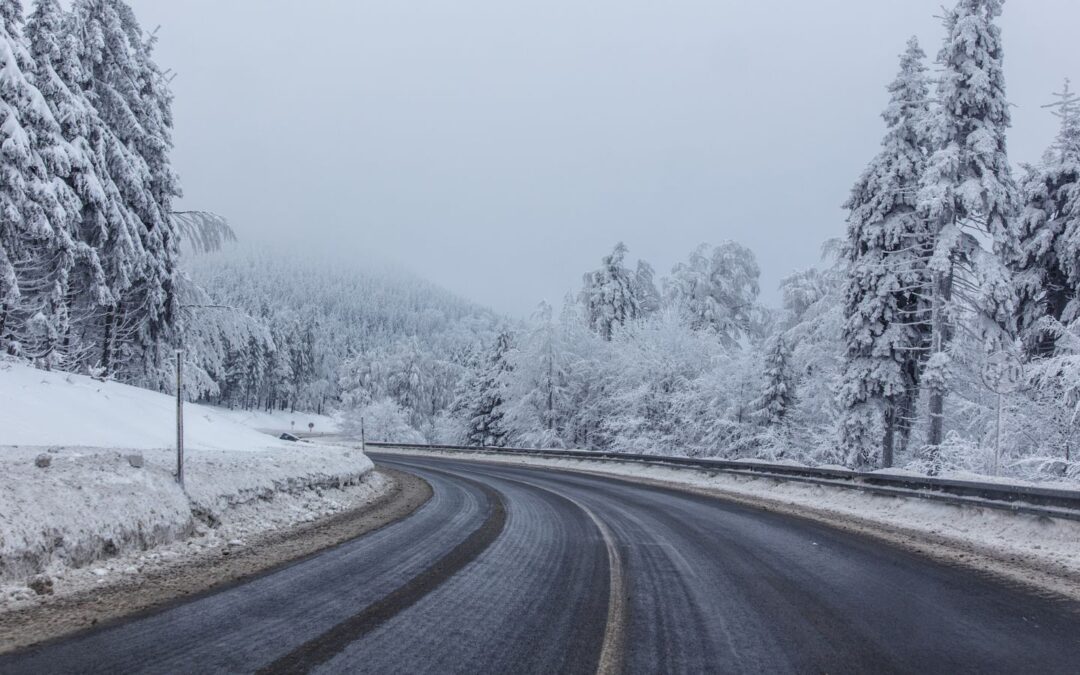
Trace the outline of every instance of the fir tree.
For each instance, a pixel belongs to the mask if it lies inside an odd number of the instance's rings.
[[[503,420],[505,412],[504,407],[504,392],[507,382],[507,375],[510,371],[510,355],[512,344],[511,334],[503,330],[496,338],[486,363],[468,392],[465,408],[468,419],[467,434],[467,445],[482,447],[500,446],[504,444],[507,434]]]
[[[927,126],[929,88],[922,50],[914,37],[901,57],[899,74],[890,86],[891,100],[883,115],[888,129],[881,150],[857,182],[845,207],[850,210],[846,248],[848,274],[845,289],[845,362],[840,398],[845,412],[841,427],[842,443],[851,464],[867,467],[880,448],[883,466],[891,466],[898,410],[906,410],[917,395],[920,349],[926,344],[928,327],[925,297],[931,281],[925,265],[933,242],[917,210],[917,190],[926,164],[929,148]]]
[[[764,426],[773,426],[782,424],[793,407],[795,389],[791,371],[791,353],[782,334],[778,334],[771,342],[765,355],[764,384],[761,394],[755,403],[757,421]]]
[[[67,332],[67,307],[65,303],[75,248],[67,224],[80,206],[62,179],[70,172],[70,159],[55,119],[34,82],[35,65],[22,36],[22,6],[18,0],[0,0],[0,129],[0,143],[3,147],[0,174],[0,342],[6,342],[9,350],[18,351],[49,366],[59,361],[56,348],[61,336]]]
[[[63,181],[63,211],[57,214],[71,249],[69,264],[67,293],[63,300],[68,321],[62,340],[63,358],[76,366],[80,353],[79,335],[110,297],[97,253],[92,244],[95,230],[106,229],[111,214],[103,160],[95,155],[93,140],[102,133],[96,114],[77,84],[79,69],[73,36],[67,31],[65,16],[57,0],[37,0],[25,28],[29,49],[34,64],[33,79],[58,126],[57,133],[60,139],[49,163],[53,174]]]
[[[175,320],[175,283],[178,249],[171,214],[171,200],[180,192],[167,158],[171,145],[171,95],[163,75],[152,60],[153,39],[146,40],[130,7],[121,0],[76,0],[70,24],[79,63],[79,86],[110,133],[101,136],[99,152],[105,157],[106,169],[117,190],[123,209],[114,215],[95,243],[111,293],[111,304],[104,309],[100,328],[101,364],[108,371],[121,366],[152,376],[171,337],[170,329]],[[133,357],[130,364],[114,364],[120,342]]]
[[[1027,167],[1020,186],[1023,209],[1018,220],[1018,253],[1010,262],[1015,275],[1018,327],[1027,333],[1029,347],[1033,354],[1047,357],[1053,353],[1056,342],[1053,332],[1042,330],[1039,324],[1046,317],[1066,323],[1078,316],[1077,294],[1080,289],[1080,98],[1070,88],[1067,79],[1062,92],[1055,94],[1057,101],[1049,105],[1060,120],[1060,129],[1054,144],[1048,149],[1039,165]]]
[[[1002,11],[1002,0],[961,0],[945,17],[946,38],[937,59],[942,71],[937,84],[937,101],[931,127],[934,147],[919,189],[919,211],[930,222],[935,244],[929,267],[934,277],[932,288],[932,348],[923,377],[929,392],[929,420],[928,445],[935,448],[943,441],[944,401],[949,385],[950,362],[946,349],[952,337],[953,301],[960,300],[985,318],[984,328],[993,329],[993,323],[1009,325],[1013,311],[1013,290],[1001,262],[1015,258],[1017,245],[1015,231],[1010,223],[1017,201],[1006,149],[1006,133],[1011,121],[1005,92],[1001,35],[995,21]],[[993,256],[981,247],[982,237],[992,238]]]

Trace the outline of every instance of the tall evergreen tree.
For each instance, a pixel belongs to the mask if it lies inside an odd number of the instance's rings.
[[[1052,354],[1057,340],[1052,332],[1040,329],[1039,322],[1046,317],[1067,323],[1080,315],[1077,303],[1080,290],[1080,98],[1070,88],[1067,79],[1062,92],[1055,94],[1057,100],[1049,106],[1060,121],[1060,129],[1054,144],[1046,151],[1040,164],[1027,167],[1020,186],[1023,209],[1018,220],[1019,244],[1016,255],[1011,261],[1017,293],[1017,316],[1019,328],[1027,333],[1029,347],[1032,353],[1043,356]]]
[[[925,299],[931,281],[926,266],[933,242],[917,209],[917,192],[930,149],[928,136],[929,88],[924,62],[925,54],[914,37],[901,57],[899,74],[889,87],[891,100],[883,115],[888,129],[881,150],[855,185],[845,207],[850,210],[846,248],[848,275],[845,288],[845,365],[839,399],[845,411],[841,428],[842,442],[850,462],[857,466],[868,466],[879,449],[884,467],[892,464],[898,410],[906,410],[917,395],[919,366],[929,327]]]
[[[164,76],[152,60],[153,39],[146,40],[130,7],[121,0],[76,0],[71,22],[79,64],[79,85],[110,133],[100,139],[110,178],[116,186],[124,208],[96,244],[112,296],[110,305],[104,309],[100,328],[101,364],[107,370],[127,369],[152,377],[171,336],[169,329],[175,320],[175,280],[178,250],[171,216],[171,199],[180,193],[167,156],[171,146],[171,96]],[[121,341],[133,356],[131,364],[114,363]]]
[[[1003,0],[961,0],[945,17],[946,38],[937,59],[942,71],[937,84],[937,101],[931,125],[934,147],[919,190],[919,212],[930,221],[936,244],[928,266],[933,274],[931,354],[922,378],[929,391],[929,419],[928,446],[940,446],[944,429],[944,401],[949,385],[950,360],[946,350],[954,332],[950,320],[955,300],[961,300],[984,318],[985,325],[1010,323],[1014,305],[1011,285],[1001,263],[1016,256],[1017,243],[1014,226],[1009,225],[1017,203],[1006,147],[1006,132],[1011,122],[1005,91],[1001,34],[995,20],[1001,15]],[[993,239],[993,255],[982,249],[981,238]]]
[[[765,357],[764,382],[761,394],[755,403],[757,421],[765,426],[778,425],[784,421],[794,404],[794,395],[795,389],[792,373],[791,354],[783,334],[777,334],[768,346]]]
[[[504,393],[507,383],[507,374],[511,369],[510,358],[512,339],[510,333],[503,331],[497,335],[487,360],[478,375],[466,392],[466,399],[458,407],[464,410],[468,419],[466,444],[472,446],[487,447],[504,445],[508,431],[503,423],[504,414]]]
[[[67,29],[66,17],[57,0],[36,0],[25,28],[29,49],[34,65],[33,79],[58,124],[63,150],[53,161],[53,172],[64,181],[67,207],[63,213],[63,227],[71,241],[72,255],[66,304],[69,323],[61,341],[62,356],[72,365],[78,365],[80,354],[79,335],[109,301],[109,290],[93,243],[96,231],[107,229],[109,221],[117,219],[109,194],[116,192],[104,170],[104,161],[95,152],[95,140],[103,134],[102,124],[78,85],[80,67],[76,57],[78,51],[73,36]]]
[[[18,350],[48,366],[58,361],[56,350],[60,337],[67,329],[66,297],[74,253],[74,245],[67,227],[68,219],[79,210],[78,201],[62,179],[70,173],[70,157],[52,113],[34,82],[35,65],[22,36],[22,5],[18,0],[0,0],[0,143],[4,149],[0,161],[0,309],[0,341],[7,342],[9,350]]]

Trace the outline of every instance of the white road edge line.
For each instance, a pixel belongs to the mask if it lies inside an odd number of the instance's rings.
[[[517,478],[512,479],[500,476],[501,480],[522,483],[556,495],[572,503],[584,512],[596,525],[606,546],[609,563],[609,589],[608,610],[602,648],[597,670],[597,675],[614,675],[622,672],[627,614],[625,583],[622,562],[614,536],[606,524],[590,509],[574,498],[550,488]]]
[[[614,537],[606,524],[590,510],[576,501],[571,499],[576,504],[592,519],[601,533],[607,547],[609,562],[609,590],[608,613],[604,639],[597,671],[598,675],[611,675],[621,672],[626,623],[625,591],[621,560]]]

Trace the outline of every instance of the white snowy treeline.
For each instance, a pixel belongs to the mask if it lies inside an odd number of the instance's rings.
[[[153,61],[154,38],[143,33],[131,8],[121,0],[75,0],[67,12],[54,0],[34,0],[28,20],[19,0],[0,0],[0,327],[0,349],[46,366],[108,373],[150,385],[163,379],[164,357],[177,328],[177,232],[171,217],[171,201],[181,193],[169,160],[172,118],[168,78]]]
[[[556,320],[549,305],[541,305],[529,330],[500,336],[486,354],[476,360],[451,409],[460,424],[445,427],[451,435],[441,440],[477,445],[514,444],[553,447],[617,448],[650,452],[715,451],[744,441],[754,416],[754,402],[760,398],[752,374],[757,358],[751,347],[761,336],[761,319],[767,313],[756,301],[758,268],[750,251],[728,242],[713,249],[699,248],[663,282],[664,294],[658,293],[643,263],[633,270],[625,265],[626,246],[617,245],[598,270],[585,276],[578,302],[568,301],[561,317]]]
[[[998,402],[983,380],[987,364],[1002,351],[1024,362],[1023,387],[1002,397],[1004,470],[1030,477],[1080,477],[1075,456],[1080,427],[1080,100],[1066,87],[1051,107],[1062,122],[1060,134],[1039,164],[1027,167],[1019,186],[1014,182],[1005,145],[1010,113],[1004,86],[999,0],[961,0],[944,16],[945,35],[932,78],[917,40],[908,42],[884,117],[887,129],[880,151],[857,182],[845,206],[850,212],[846,239],[828,246],[827,267],[794,274],[782,283],[784,308],[772,313],[757,304],[757,267],[752,254],[736,244],[697,249],[656,288],[648,264],[630,269],[622,243],[584,278],[584,287],[557,322],[543,306],[532,326],[480,361],[453,409],[462,425],[445,427],[452,440],[478,445],[495,443],[788,459],[869,468],[898,465],[933,473],[944,470],[988,471],[993,464]]]
[[[228,407],[322,411],[340,408],[350,419],[355,411],[375,406],[384,419],[389,401],[400,411],[409,427],[434,440],[436,419],[448,408],[477,346],[492,342],[500,318],[412,275],[364,261],[240,246],[191,257],[185,261],[193,283],[183,287],[191,299],[183,338],[192,395],[200,400]],[[382,427],[373,427],[368,438],[379,441]]]

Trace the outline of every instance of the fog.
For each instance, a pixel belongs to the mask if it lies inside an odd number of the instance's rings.
[[[941,42],[940,0],[677,0],[666,2],[631,0],[461,0],[450,2],[383,0],[134,0],[135,9],[147,30],[160,24],[158,62],[175,72],[175,162],[186,192],[181,207],[219,211],[247,241],[269,240],[393,260],[458,293],[513,315],[526,316],[542,298],[558,303],[619,239],[663,273],[699,243],[734,239],[752,248],[760,259],[764,300],[775,303],[777,282],[791,271],[817,263],[822,241],[844,234],[843,202],[854,179],[878,148],[889,83],[908,36],[918,35],[931,58]],[[1011,0],[1002,19],[1009,95],[1015,106],[1009,153],[1014,163],[1037,160],[1055,132],[1055,120],[1041,107],[1069,74],[1080,77],[1080,52],[1074,47],[1080,7],[1074,0]]]

